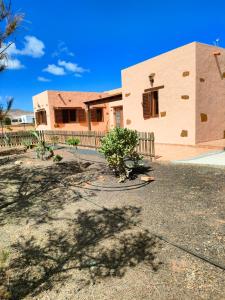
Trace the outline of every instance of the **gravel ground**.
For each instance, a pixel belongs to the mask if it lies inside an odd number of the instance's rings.
[[[225,299],[225,271],[213,265],[213,262],[223,265],[225,260],[225,187],[225,170],[215,168],[187,165],[159,164],[153,163],[147,173],[155,177],[155,181],[147,184],[140,181],[140,176],[123,184],[118,184],[117,179],[110,174],[101,157],[86,153],[62,150],[57,151],[64,156],[64,161],[56,166],[50,162],[44,163],[35,160],[32,152],[18,157],[22,164],[15,165],[16,158],[6,162],[0,168],[1,175],[0,186],[0,250],[10,251],[9,260],[6,270],[8,282],[4,285],[11,291],[14,299],[100,299]],[[170,244],[173,243],[185,248],[197,255],[207,257],[212,263],[207,262]],[[167,238],[170,243],[161,240],[153,234]]]

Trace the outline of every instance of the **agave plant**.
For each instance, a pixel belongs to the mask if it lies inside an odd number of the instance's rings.
[[[35,131],[32,131],[33,136],[37,139],[37,144],[35,148],[37,157],[38,158],[42,160],[46,160],[49,159],[54,156],[54,152],[52,147],[47,145],[46,144],[46,143],[39,132]]]

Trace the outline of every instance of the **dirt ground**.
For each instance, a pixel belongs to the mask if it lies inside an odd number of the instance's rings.
[[[153,163],[143,171],[157,179],[149,183],[142,182],[139,175],[134,179],[123,184],[118,183],[106,166],[103,159],[86,151],[77,152],[72,150],[57,150],[65,158],[61,163],[43,162],[36,160],[33,152],[15,156],[8,160],[4,160],[0,166],[0,250],[9,251],[9,256],[4,285],[8,287],[14,299],[59,300],[85,299],[102,300],[121,299],[125,300],[150,299],[225,299],[225,272],[222,268],[225,258],[225,174],[223,169],[186,165],[177,165],[161,163]]]

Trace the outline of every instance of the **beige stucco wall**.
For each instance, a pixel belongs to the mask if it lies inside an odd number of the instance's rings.
[[[40,125],[35,127],[39,130],[59,130],[80,131],[84,131],[88,130],[88,126],[87,115],[86,116],[86,122],[78,123],[74,123],[58,124],[59,127],[54,127],[55,123],[54,108],[57,107],[69,107],[67,108],[75,107],[85,108],[87,112],[87,108],[84,102],[89,100],[96,99],[101,93],[89,92],[78,92],[56,91],[46,91],[39,94],[33,97],[34,112],[35,111],[42,108],[46,109],[47,119],[47,125]],[[90,108],[99,107],[105,108],[103,110],[103,116],[104,122],[91,122],[91,126],[93,131],[104,131],[108,130],[109,124],[109,119],[108,104],[103,104],[101,105],[94,105]]]
[[[196,66],[197,70],[196,85],[196,143],[225,138],[224,137],[225,125],[225,78],[221,78],[224,71],[225,73],[225,49],[198,43],[196,45],[196,52],[197,62]],[[205,114],[205,121],[201,122],[201,114]],[[219,52],[222,54],[215,56],[213,52]]]
[[[49,108],[48,97],[48,91],[45,91],[37,95],[33,96],[33,105],[34,113],[39,110],[41,109],[45,109],[46,111],[47,121],[47,125],[40,125],[38,127],[36,123],[36,128],[39,130],[46,130],[46,129],[50,130],[51,128],[50,120],[51,120],[50,112]]]
[[[196,59],[195,55],[196,43],[191,43],[138,64],[122,70],[122,84],[124,107],[123,105],[124,117],[124,126],[139,131],[154,131],[156,142],[160,143],[183,144],[195,144],[195,98],[196,92],[195,88],[196,68]],[[145,89],[151,88],[150,82],[148,77],[151,73],[155,73],[153,88],[164,84],[164,88],[159,90],[159,118],[143,119],[142,95]],[[188,130],[188,137],[181,137],[182,130]],[[190,99],[186,100],[181,99],[181,95],[188,95]],[[185,71],[189,71],[189,76],[183,77]],[[162,117],[160,115],[161,112],[166,112],[166,116]]]

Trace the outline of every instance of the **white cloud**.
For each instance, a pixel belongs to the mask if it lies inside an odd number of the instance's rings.
[[[36,36],[25,36],[24,48],[22,49],[17,49],[16,45],[14,44],[11,45],[7,50],[8,55],[12,56],[15,55],[19,55],[30,56],[36,58],[42,57],[45,53],[44,50],[45,46],[43,42],[35,37]]]
[[[38,76],[37,80],[43,82],[50,82],[51,80],[47,78],[40,76]]]
[[[58,65],[61,66],[65,67],[66,70],[76,73],[82,73],[90,71],[86,69],[85,69],[82,67],[78,66],[78,64],[64,61],[60,60],[58,60]]]
[[[5,61],[6,69],[17,70],[25,68],[25,66],[19,61],[21,60],[9,58]]]
[[[57,46],[57,49],[52,53],[52,57],[59,57],[61,53],[62,54],[65,54],[69,56],[73,57],[75,54],[69,50],[70,49],[66,46],[65,42],[61,41],[60,40]]]
[[[68,62],[59,59],[57,63],[58,63],[58,65],[54,64],[50,64],[42,71],[50,73],[54,75],[65,75],[71,73],[72,73],[77,77],[82,77],[81,73],[82,74],[86,72],[89,72],[89,70],[79,66],[78,64],[70,62]]]
[[[9,48],[7,48],[7,45],[3,44],[1,48],[0,47],[0,52],[4,50],[7,55],[7,57],[2,59],[1,61],[1,65],[5,65],[6,69],[11,69],[11,70],[15,69],[16,70],[24,68],[24,66],[20,61],[19,59],[14,58],[13,59],[9,53]],[[12,44],[11,46],[13,46]]]
[[[50,73],[54,75],[60,76],[61,75],[66,75],[66,73],[64,69],[64,68],[58,66],[54,64],[49,64],[47,68],[43,69],[44,72],[46,72]]]
[[[35,37],[33,36],[25,36],[24,47],[21,49],[17,49],[16,44],[14,43],[10,45],[9,44],[3,44],[1,48],[0,47],[0,51],[4,49],[4,48],[8,48],[5,51],[7,55],[7,59],[3,62],[6,66],[7,69],[16,70],[22,69],[25,68],[25,67],[18,58],[14,58],[19,55],[24,56],[30,56],[34,58],[42,57],[43,56],[45,52],[44,51],[45,46],[43,42]]]

